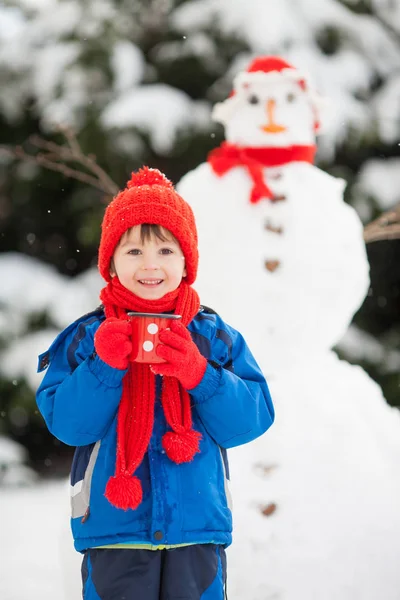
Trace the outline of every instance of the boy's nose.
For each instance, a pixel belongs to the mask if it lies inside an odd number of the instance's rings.
[[[149,257],[144,256],[142,266],[143,270],[156,270],[160,267],[159,262],[156,258],[157,257],[147,256]]]

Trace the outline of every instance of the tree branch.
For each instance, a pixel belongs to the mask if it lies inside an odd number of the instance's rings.
[[[391,240],[400,239],[400,203],[392,209],[384,213],[375,220],[365,226],[364,231],[364,239],[366,243],[370,243],[378,241]]]
[[[0,146],[0,152],[16,159],[33,163],[51,170],[61,172],[67,177],[75,179],[87,184],[109,195],[115,196],[119,189],[117,185],[96,162],[96,157],[92,155],[87,156],[83,153],[75,135],[72,131],[65,129],[60,129],[68,144],[61,145],[44,139],[36,135],[30,137],[28,141],[34,148],[41,151],[34,154],[29,152],[22,146]],[[84,168],[71,167],[68,163],[72,163]]]

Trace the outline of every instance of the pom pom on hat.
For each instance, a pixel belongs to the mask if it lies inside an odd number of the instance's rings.
[[[167,179],[167,177],[157,169],[147,167],[143,167],[136,172],[132,173],[131,179],[128,181],[127,186],[129,188],[142,186],[147,185],[151,186],[154,185],[159,185],[164,186],[173,190],[173,186],[171,181]]]
[[[196,225],[192,209],[176,191],[170,181],[159,170],[148,167],[144,167],[137,172],[133,173],[125,189],[118,193],[106,209],[102,224],[102,232],[100,241],[98,266],[101,275],[107,281],[111,281],[110,268],[110,263],[121,236],[132,227],[146,223],[158,225],[170,231],[179,243],[185,258],[185,265],[187,273],[185,280],[189,285],[195,281],[197,273],[198,259],[198,242]]]

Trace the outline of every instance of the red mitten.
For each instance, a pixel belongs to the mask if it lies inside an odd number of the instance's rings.
[[[109,317],[100,326],[94,336],[94,342],[96,351],[99,357],[111,367],[123,370],[127,368],[129,363],[129,356],[132,351],[132,343],[131,338],[132,330],[130,322],[113,317]]]
[[[159,338],[161,343],[157,346],[156,351],[157,355],[165,359],[167,363],[158,363],[151,366],[152,371],[156,374],[176,377],[185,389],[190,390],[197,386],[203,378],[207,365],[207,361],[201,354],[193,341],[189,332],[185,326],[179,321],[171,321],[171,330],[164,330],[160,332]]]

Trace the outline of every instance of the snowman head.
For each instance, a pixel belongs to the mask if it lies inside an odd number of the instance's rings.
[[[279,57],[268,56],[255,58],[246,71],[238,74],[234,81],[234,89],[230,97],[225,101],[216,105],[213,111],[213,118],[224,125],[226,141],[241,147],[286,147],[294,145],[309,145],[315,143],[315,137],[320,128],[320,102],[316,94],[312,92],[305,76],[291,65]]]

